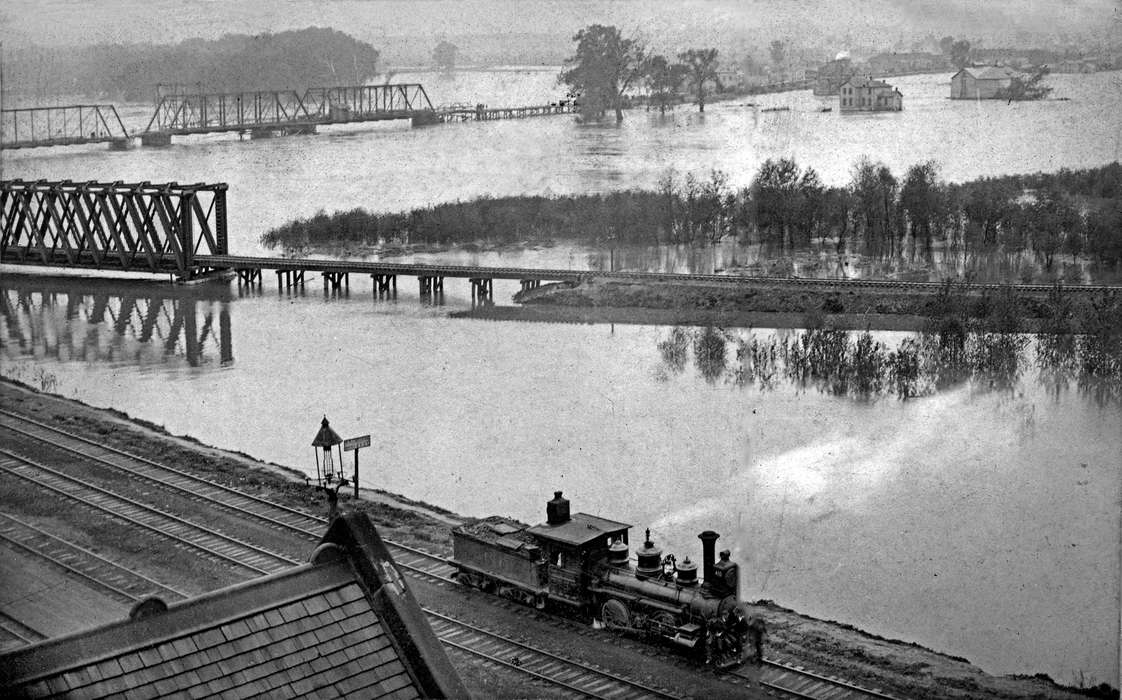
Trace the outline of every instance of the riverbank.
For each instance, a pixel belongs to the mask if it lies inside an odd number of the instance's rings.
[[[602,320],[599,316],[628,315],[634,309],[641,320],[672,325],[704,325],[758,327],[807,327],[807,314],[838,329],[922,330],[929,319],[951,315],[963,318],[983,318],[991,315],[1000,304],[1015,306],[1022,331],[1034,332],[1055,315],[1054,304],[1045,293],[1025,293],[1009,287],[1012,298],[1002,299],[1001,293],[966,291],[949,285],[938,294],[925,289],[814,285],[801,286],[763,281],[737,284],[696,281],[652,282],[613,278],[588,277],[576,284],[558,283],[516,293],[513,300],[527,307],[542,306],[557,310],[560,318],[588,313],[591,321]],[[1084,303],[1082,299],[1070,299],[1073,308]]]
[[[813,619],[766,600],[756,604],[769,623],[767,653],[775,658],[837,675],[905,697],[960,698],[1074,698],[1087,696],[1059,686],[1042,677],[990,676],[964,659],[952,657],[906,642],[884,639],[841,623]],[[327,509],[320,496],[306,485],[302,473],[283,465],[264,463],[249,456],[205,445],[189,437],[171,435],[161,428],[110,410],[97,409],[78,402],[37,392],[4,380],[2,387],[6,409],[17,411],[102,442],[276,501],[325,514]],[[380,491],[364,490],[358,503],[343,494],[342,508],[363,510],[370,515],[384,535],[396,541],[422,546],[446,554],[450,553],[449,526],[464,519],[444,509]],[[7,501],[7,494],[0,494],[5,512],[19,507]],[[58,512],[52,518],[69,518],[67,512]]]

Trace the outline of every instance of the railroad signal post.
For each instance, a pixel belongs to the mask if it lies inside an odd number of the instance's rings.
[[[343,451],[354,451],[354,475],[353,479],[354,489],[354,497],[357,501],[359,497],[359,450],[363,447],[369,447],[371,444],[371,435],[368,434],[363,436],[347,439],[343,441]]]

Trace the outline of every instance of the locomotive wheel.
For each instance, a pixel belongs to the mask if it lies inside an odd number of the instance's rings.
[[[618,600],[614,599],[609,599],[602,605],[601,612],[601,618],[606,628],[630,627],[630,614],[625,604]]]
[[[677,626],[674,616],[670,613],[666,611],[662,611],[655,613],[652,617],[652,622],[657,623],[656,627],[658,632],[664,634],[670,634]]]

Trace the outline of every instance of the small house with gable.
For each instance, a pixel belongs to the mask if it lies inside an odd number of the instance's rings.
[[[876,80],[869,77],[853,77],[843,83],[839,89],[839,108],[841,112],[902,111],[902,93],[897,89],[881,80]]]
[[[1007,66],[986,66],[982,67],[964,67],[951,77],[951,99],[995,99],[999,97],[1001,92],[1009,88],[1014,78],[1023,76],[1022,72]]]

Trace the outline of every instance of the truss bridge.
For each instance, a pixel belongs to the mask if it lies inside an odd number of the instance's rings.
[[[7,180],[0,182],[0,263],[113,270],[129,272],[170,273],[187,280],[207,270],[207,266],[195,260],[200,255],[219,255],[227,253],[226,184],[124,183]]]
[[[282,134],[314,133],[319,125],[385,120],[410,119],[415,124],[436,123],[436,114],[422,84],[384,84],[373,86],[312,87],[304,91],[287,90],[225,93],[175,93],[162,96],[141,138],[144,145],[169,145],[172,136],[235,131],[259,138]]]
[[[107,143],[116,148],[127,148],[130,137],[113,105],[93,104],[52,107],[36,107],[0,110],[0,149],[13,149],[98,143]]]

